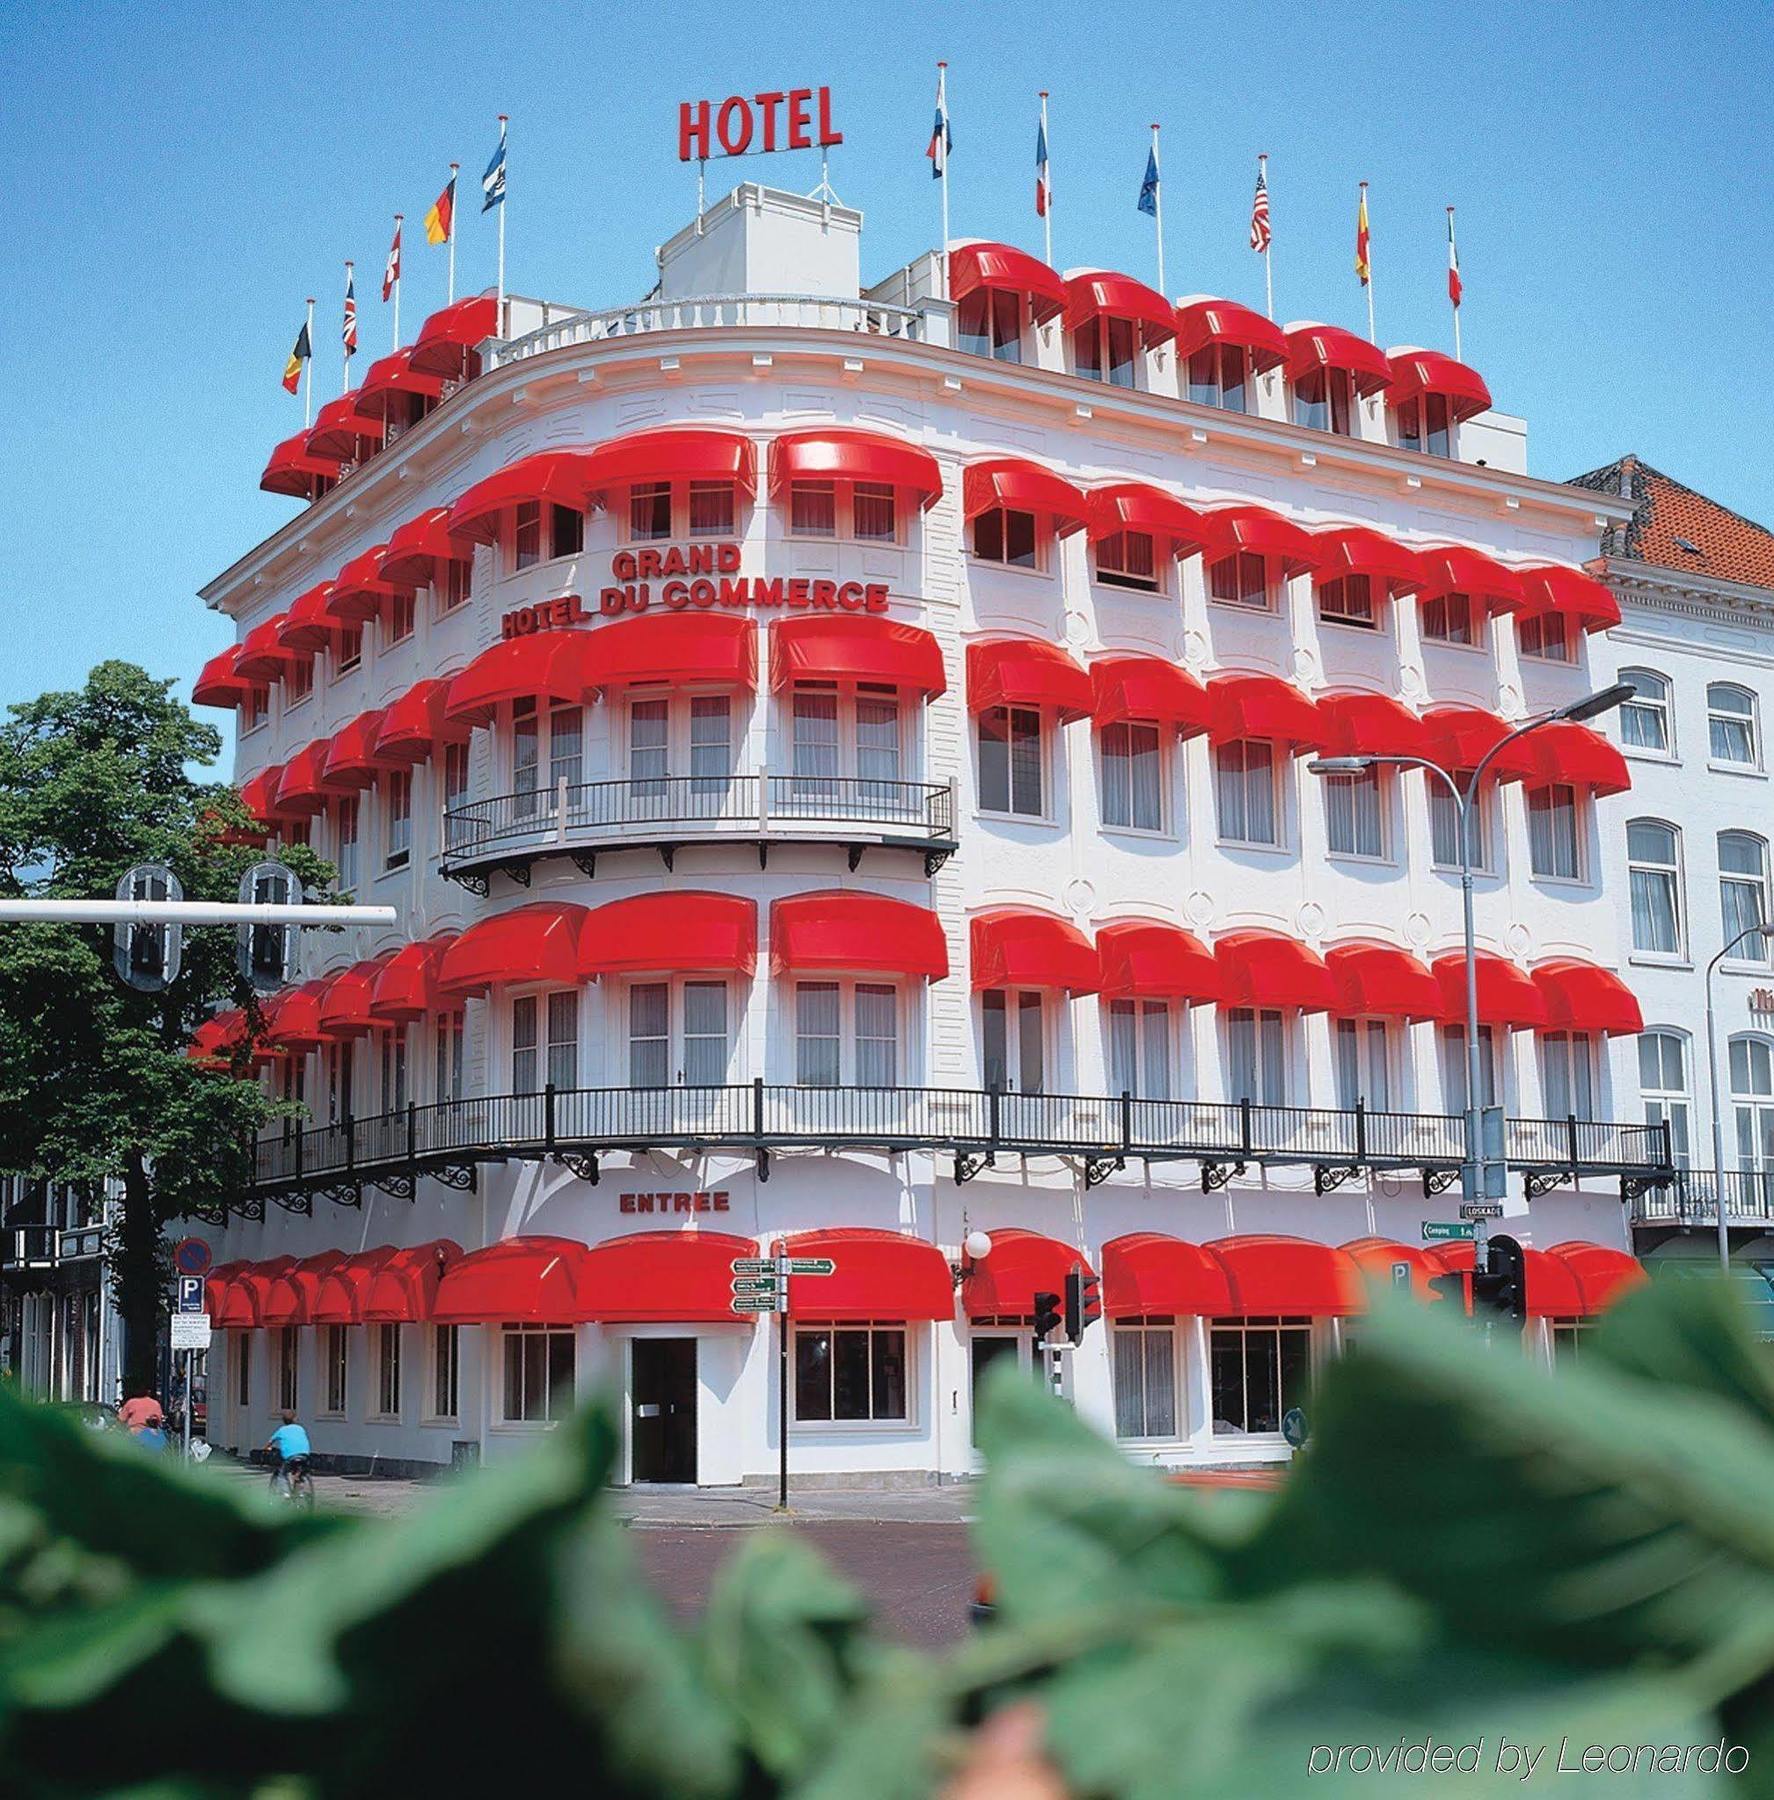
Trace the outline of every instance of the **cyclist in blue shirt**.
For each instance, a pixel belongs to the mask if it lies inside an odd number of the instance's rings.
[[[294,1410],[286,1409],[282,1412],[282,1423],[267,1442],[265,1450],[273,1459],[271,1485],[274,1491],[287,1490],[292,1476],[305,1475],[312,1452],[309,1436],[299,1423]]]

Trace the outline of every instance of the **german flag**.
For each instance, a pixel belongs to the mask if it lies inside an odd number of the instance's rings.
[[[453,175],[445,188],[427,213],[424,223],[428,245],[437,245],[448,241],[452,237],[456,179]]]
[[[282,379],[282,385],[292,396],[298,392],[304,363],[311,357],[311,347],[309,329],[304,321],[286,364]]]

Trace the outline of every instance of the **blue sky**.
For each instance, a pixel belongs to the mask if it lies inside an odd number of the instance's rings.
[[[1774,8],[1740,3],[1272,4],[1238,13],[1164,5],[837,8],[793,5],[529,6],[510,12],[434,4],[12,7],[0,29],[9,195],[0,266],[8,323],[0,338],[2,703],[75,682],[100,657],[122,655],[185,681],[230,635],[194,591],[294,510],[255,486],[268,449],[302,420],[277,383],[308,293],[317,294],[318,396],[335,394],[342,259],[356,258],[365,365],[391,342],[378,282],[394,210],[407,214],[406,337],[444,296],[443,252],[425,247],[419,222],[454,156],[465,166],[458,292],[493,280],[493,232],[469,207],[502,110],[512,114],[507,262],[513,289],[572,304],[615,305],[651,285],[651,249],[691,216],[695,178],[675,161],[678,100],[829,82],[845,139],[831,170],[840,197],[865,211],[864,275],[882,275],[936,238],[936,192],[925,161],[936,57],[951,61],[953,232],[1042,245],[1032,202],[1036,90],[1049,87],[1056,262],[1154,275],[1150,222],[1134,209],[1150,120],[1163,123],[1168,288],[1261,301],[1261,265],[1244,244],[1256,152],[1270,153],[1278,315],[1364,323],[1350,260],[1356,181],[1370,180],[1380,341],[1449,346],[1443,207],[1459,206],[1466,352],[1505,409],[1528,415],[1534,472],[1563,478],[1630,450],[1740,510],[1774,524],[1774,462],[1767,453],[1774,203],[1768,184]],[[806,190],[818,179],[814,156],[750,158],[734,172]]]

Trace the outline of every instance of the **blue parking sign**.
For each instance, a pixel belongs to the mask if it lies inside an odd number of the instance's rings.
[[[196,1276],[179,1276],[178,1280],[177,1309],[182,1315],[200,1313],[205,1310],[204,1279]]]

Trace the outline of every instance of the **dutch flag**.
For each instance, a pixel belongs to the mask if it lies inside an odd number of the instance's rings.
[[[939,74],[933,130],[926,153],[932,163],[933,178],[941,179],[945,173],[948,156],[952,146],[952,134],[946,109],[945,82]]]

